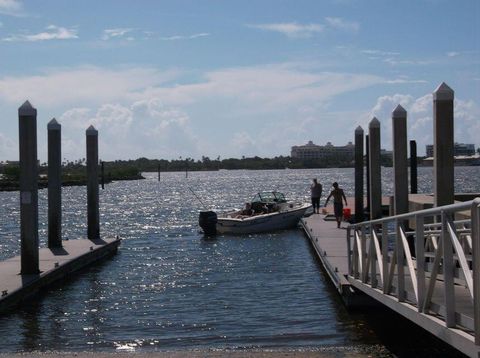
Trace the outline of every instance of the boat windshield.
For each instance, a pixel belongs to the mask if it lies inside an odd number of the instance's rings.
[[[252,200],[252,204],[253,202],[272,203],[282,203],[287,202],[283,193],[275,192],[261,192],[256,194]]]

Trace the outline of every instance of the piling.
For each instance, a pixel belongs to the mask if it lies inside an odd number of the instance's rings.
[[[366,178],[367,200],[366,200],[368,212],[370,212],[370,163],[369,152],[370,154],[369,145],[369,136],[368,133],[365,137],[365,145],[366,151],[365,156]]]
[[[410,190],[411,194],[417,194],[418,192],[418,174],[417,165],[418,167],[417,160],[417,150],[416,141],[411,139],[410,144]]]
[[[62,220],[61,207],[61,126],[54,117],[47,125],[48,139],[48,248],[57,248],[62,247],[62,243],[61,222]]]
[[[105,176],[104,165],[104,161],[101,161],[101,188],[104,189],[105,185]]]
[[[91,125],[86,131],[86,144],[87,166],[87,225],[88,239],[95,240],[100,238],[99,213],[99,194],[98,171],[98,131]]]
[[[442,206],[454,203],[454,92],[447,84],[443,83],[433,92],[433,111],[434,133],[434,206]]]
[[[369,151],[370,171],[369,175],[370,179],[370,219],[373,220],[382,217],[382,207],[381,196],[382,192],[381,187],[381,179],[380,134],[380,123],[378,119],[374,117],[369,124]]]
[[[161,179],[161,168],[159,163],[158,165],[158,179],[159,183]]]
[[[21,245],[21,274],[39,274],[39,257],[38,248],[39,244],[38,231],[38,182],[37,139],[37,110],[27,101],[18,109],[19,119],[19,150],[20,172],[20,223]]]
[[[399,104],[392,113],[393,146],[394,186],[394,214],[397,215],[408,212],[408,166],[407,143],[407,111]]]
[[[364,175],[364,170],[363,172],[364,162],[363,158],[364,152],[364,132],[361,126],[358,126],[355,131],[355,221],[356,223],[364,221],[364,181],[363,183]]]

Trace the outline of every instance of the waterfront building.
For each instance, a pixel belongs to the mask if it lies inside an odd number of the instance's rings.
[[[323,146],[314,144],[311,140],[306,145],[296,146],[291,147],[291,157],[301,159],[320,159],[345,158],[353,160],[354,154],[354,145],[350,142],[344,146],[335,146],[330,142]]]
[[[475,144],[455,143],[454,146],[454,156],[471,156],[475,155]],[[433,157],[434,153],[433,152],[433,145],[428,144],[430,145],[426,145],[426,157]]]

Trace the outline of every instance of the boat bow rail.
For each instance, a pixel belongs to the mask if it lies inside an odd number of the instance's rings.
[[[480,197],[470,201],[350,225],[347,230],[348,270],[347,278],[352,285],[405,316],[453,345],[466,354],[477,357],[480,351]]]

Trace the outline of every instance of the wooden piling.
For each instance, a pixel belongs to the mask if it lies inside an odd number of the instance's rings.
[[[397,215],[408,212],[408,166],[407,143],[407,111],[399,104],[392,113],[393,146],[394,185],[394,214]]]
[[[380,140],[380,123],[377,118],[374,117],[369,124],[369,141],[370,175],[370,219],[373,220],[381,217],[382,213],[381,194],[382,196],[381,181],[381,173]]]
[[[417,165],[418,167],[417,160],[417,150],[416,141],[414,140],[410,140],[410,193],[413,194],[417,194],[418,192],[418,174]]]
[[[20,171],[20,224],[21,246],[21,274],[39,274],[39,257],[38,248],[39,244],[38,231],[38,171],[37,148],[37,110],[27,101],[18,109],[19,119],[19,149]]]
[[[364,181],[363,183],[364,175],[364,161],[363,157],[364,147],[364,132],[361,126],[358,126],[355,131],[355,221],[356,223],[364,221]]]
[[[100,238],[99,211],[99,194],[98,171],[98,131],[91,125],[86,131],[86,144],[87,166],[87,222],[88,226],[87,230],[88,234],[88,239],[95,240]]]
[[[433,111],[434,133],[434,206],[441,206],[454,203],[454,92],[447,84],[443,83],[433,92]]]
[[[47,125],[48,137],[48,248],[57,248],[62,247],[62,240],[61,223],[62,221],[61,204],[61,126],[54,117]]]

